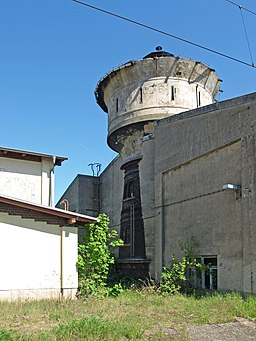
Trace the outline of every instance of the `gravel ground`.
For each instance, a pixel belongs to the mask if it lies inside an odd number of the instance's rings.
[[[256,341],[256,321],[249,321],[245,319],[240,319],[236,322],[221,324],[215,324],[197,325],[193,326],[188,329],[188,335],[191,341]]]

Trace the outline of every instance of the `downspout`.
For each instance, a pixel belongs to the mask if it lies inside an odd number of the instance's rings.
[[[64,251],[63,243],[65,236],[65,232],[63,228],[63,226],[61,226],[60,235],[60,294],[62,299],[64,295],[64,274],[63,276],[64,270],[64,261],[63,263]]]
[[[54,197],[53,199],[54,193],[54,178],[53,180],[54,174],[54,169],[56,161],[56,157],[54,155],[53,158],[53,165],[51,169],[50,168],[49,185],[49,196],[48,205],[52,207],[54,206]]]
[[[64,296],[64,260],[63,262],[64,256],[64,245],[65,231],[63,227],[64,226],[60,226],[60,294],[62,299]],[[69,218],[67,221],[67,225],[74,225],[76,222],[76,218]],[[65,210],[67,210],[67,207],[65,207]]]

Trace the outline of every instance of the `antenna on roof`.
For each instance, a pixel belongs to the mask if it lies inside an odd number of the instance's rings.
[[[91,163],[87,165],[90,166],[93,174],[93,176],[99,176],[101,170],[101,166],[103,166],[99,163]]]

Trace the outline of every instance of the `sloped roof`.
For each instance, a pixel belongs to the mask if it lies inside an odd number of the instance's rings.
[[[33,203],[18,199],[2,195],[0,195],[0,212],[5,212],[11,215],[18,215],[24,218],[34,219],[34,220],[47,222],[49,224],[53,224],[62,226],[67,225],[73,225],[82,227],[86,224],[96,222],[97,220],[96,218],[89,216],[52,207]]]

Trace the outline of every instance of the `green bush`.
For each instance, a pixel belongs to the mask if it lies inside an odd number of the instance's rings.
[[[111,255],[111,250],[116,247],[122,246],[123,242],[118,236],[117,231],[113,230],[109,231],[109,219],[105,214],[101,214],[98,218],[97,222],[89,225],[86,229],[83,239],[83,244],[78,244],[78,257],[77,266],[79,278],[79,288],[78,295],[104,295],[108,292],[111,294],[111,292],[117,292],[120,288],[116,288],[109,291],[107,285],[107,280],[111,264],[114,264],[115,260],[114,256]]]
[[[196,272],[200,272],[206,270],[206,267],[196,260],[194,253],[194,240],[192,236],[185,245],[180,242],[180,247],[185,255],[181,261],[176,261],[175,257],[172,255],[171,263],[170,267],[164,267],[162,273],[160,283],[160,292],[173,294],[178,292],[189,293],[195,290],[194,284],[191,280],[191,274]]]

